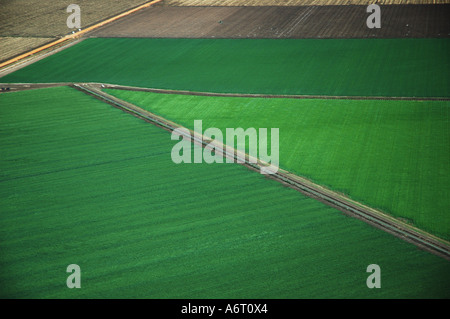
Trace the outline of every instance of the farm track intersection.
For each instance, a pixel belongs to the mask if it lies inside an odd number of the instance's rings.
[[[281,169],[275,174],[269,175],[269,177],[308,196],[316,199],[326,204],[336,208],[347,214],[360,219],[372,225],[396,236],[421,248],[431,252],[450,261],[450,243],[449,243],[400,221],[381,212],[354,201],[341,194],[332,191],[287,171]],[[87,85],[74,84],[74,87],[94,96],[108,103],[143,119],[148,120],[161,127],[171,131],[180,127],[179,125],[129,103],[121,100],[106,93],[100,90],[103,88],[108,88],[108,85],[101,84]],[[223,153],[224,157],[232,156],[235,160],[238,157],[245,158],[245,166],[258,172],[262,166],[253,164],[248,160],[249,154],[240,154],[235,150],[233,155]],[[196,134],[192,133],[192,142],[204,147],[211,141],[207,138],[195,139]]]
[[[314,198],[347,214],[362,220],[371,225],[381,229],[419,247],[444,258],[450,261],[450,243],[449,243],[389,216],[381,212],[354,201],[343,195],[325,188],[306,179],[284,170],[280,169],[278,172],[268,176],[271,178],[310,197]],[[170,131],[180,127],[179,125],[154,114],[125,101],[121,100],[106,93],[101,90],[103,88],[112,88],[107,85],[101,84],[73,84],[74,87],[142,119],[149,121],[153,124]],[[221,153],[225,157],[229,157],[246,159],[244,165],[250,169],[259,172],[262,166],[259,160],[257,160],[258,164],[252,164],[248,154],[240,154],[235,149],[233,154]],[[191,131],[192,142],[203,147],[207,146],[212,141]],[[219,145],[220,149],[224,149],[224,145]]]

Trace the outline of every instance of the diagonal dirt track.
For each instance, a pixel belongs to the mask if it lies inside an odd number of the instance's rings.
[[[284,170],[279,169],[276,173],[266,176],[277,181],[310,197],[314,198],[347,214],[357,218],[373,226],[383,230],[424,250],[428,251],[445,259],[450,260],[450,243],[437,237],[405,223],[374,209],[352,200],[345,196],[316,184],[306,179]],[[74,84],[71,86],[81,91],[135,116],[160,127],[170,132],[181,126],[127,102],[112,96],[106,93],[101,90],[102,84]],[[187,136],[192,142],[204,147],[209,147],[210,142],[220,147],[215,149],[224,156],[237,160],[242,160],[244,165],[250,169],[259,172],[267,166],[267,164],[258,160],[254,161],[246,154],[239,153],[236,149],[231,152],[225,149],[223,144],[213,141],[191,130],[187,130],[191,133]]]
[[[40,52],[44,50],[53,48],[57,45],[64,44],[71,41],[77,40],[81,36],[86,33],[117,20],[132,14],[138,11],[153,5],[163,0],[154,0],[145,3],[139,6],[126,11],[112,17],[106,19],[77,32],[67,35],[56,40],[34,49],[26,52],[11,59],[0,63],[0,68],[4,67],[22,60],[32,55]]]

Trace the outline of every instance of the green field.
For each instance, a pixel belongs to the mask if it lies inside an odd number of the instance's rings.
[[[340,212],[237,164],[174,164],[169,157],[174,143],[167,132],[70,88],[57,88],[0,94],[0,144],[2,149],[0,187],[0,297],[23,298],[294,298],[449,298],[450,263],[356,219],[347,217]],[[367,289],[365,268],[372,263],[381,265],[382,289]],[[67,289],[66,284],[66,266],[74,263],[81,267],[81,289]]]
[[[450,205],[450,135],[448,129],[450,125],[450,101],[393,101],[369,100],[276,99],[192,96],[116,90],[105,90],[111,94],[187,127],[193,129],[194,120],[203,119],[203,131],[210,127],[218,127],[224,132],[227,127],[280,128],[280,166],[345,194],[372,207],[380,209],[446,239],[450,239],[450,217],[447,210]]]
[[[0,82],[101,82],[145,87],[199,91],[243,93],[372,96],[399,96],[448,97],[450,84],[450,39],[103,39],[86,39],[74,46],[2,78]]]

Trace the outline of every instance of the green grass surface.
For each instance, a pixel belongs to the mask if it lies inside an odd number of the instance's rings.
[[[0,82],[102,82],[146,87],[200,91],[244,93],[331,95],[378,96],[449,96],[450,78],[450,39],[444,39],[102,39],[86,39],[74,46],[2,78]]]
[[[357,200],[413,223],[419,227],[446,239],[450,239],[450,218],[448,210],[450,206],[450,101],[442,101],[319,100],[212,97],[162,94],[117,90],[104,90],[107,92],[192,129],[195,120],[203,119],[203,131],[210,127],[218,127],[225,133],[227,127],[280,128],[280,166],[321,184],[344,193]]]
[[[358,220],[346,216],[336,210],[236,164],[173,164],[169,153],[174,143],[167,132],[70,88],[69,87],[0,94],[0,144],[2,150],[0,188],[0,297],[19,298],[129,298],[335,298],[421,298],[434,297],[449,298],[450,263]],[[375,262],[381,266],[382,289],[366,288],[366,266]],[[74,263],[81,267],[81,289],[66,288],[66,266]]]

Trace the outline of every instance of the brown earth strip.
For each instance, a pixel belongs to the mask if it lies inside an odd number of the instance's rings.
[[[163,0],[152,0],[145,3],[139,6],[133,8],[114,16],[101,21],[82,30],[80,29],[76,32],[72,32],[71,34],[67,35],[47,44],[24,53],[4,62],[0,63],[0,68],[2,68],[9,65],[20,61],[34,54],[36,54],[48,49],[51,49],[56,46],[64,45],[68,42],[74,41],[86,33],[112,22],[122,18],[161,1]]]
[[[131,37],[172,38],[397,38],[450,37],[450,4],[442,5],[407,5],[381,6],[381,29],[369,29],[366,25],[366,20],[369,15],[366,11],[366,6],[329,6],[269,7],[184,7],[154,6],[140,11],[132,15],[98,29],[86,36],[95,37]]]
[[[40,45],[52,45],[52,40],[57,44],[71,38],[77,37],[82,31],[77,34],[71,34],[77,30],[67,28],[67,19],[71,13],[66,12],[67,7],[71,2],[59,0],[43,2],[39,2],[28,0],[19,1],[5,1],[1,3],[0,18],[0,37],[8,40],[0,41],[0,67],[5,66],[4,62],[15,57],[20,57],[23,53],[26,57],[29,50],[35,51],[40,49]],[[81,15],[81,29],[88,29],[95,25],[100,21],[105,21],[146,3],[151,1],[135,0],[109,0],[107,6],[103,1],[85,0],[81,0],[76,2],[80,7]],[[39,38],[46,38],[48,41],[40,42],[36,41]]]
[[[276,173],[266,176],[277,181],[306,195],[338,209],[347,214],[385,231],[413,244],[422,249],[430,252],[446,259],[450,261],[450,243],[435,236],[425,232],[397,219],[350,199],[344,195],[333,191],[316,184],[306,179],[284,170],[279,169]],[[140,108],[128,102],[121,100],[102,91],[102,84],[75,84],[73,87],[83,92],[93,96],[122,110],[144,120],[167,130],[170,132],[177,128],[181,128],[182,126]],[[231,153],[225,150],[224,145],[216,141],[214,141],[217,146],[216,151],[227,157],[233,158],[235,160],[245,158],[243,165],[259,173],[267,164],[257,160],[251,161],[249,155],[240,153],[234,148]],[[190,132],[188,137],[192,142],[207,148],[212,141],[195,132],[188,130]]]
[[[386,5],[411,4],[437,4],[450,3],[450,0],[375,0],[377,1],[371,0],[165,0],[163,5],[174,6],[295,6],[328,5],[368,5],[374,3]]]

